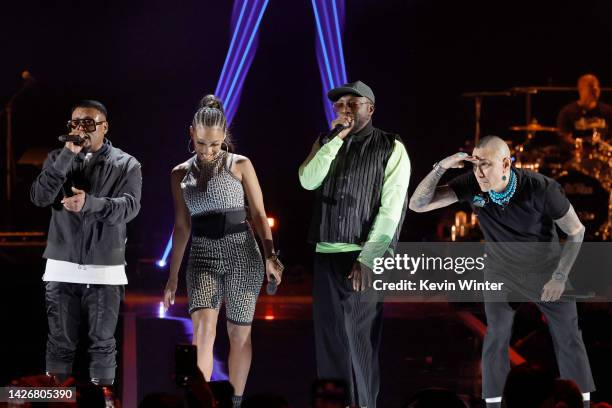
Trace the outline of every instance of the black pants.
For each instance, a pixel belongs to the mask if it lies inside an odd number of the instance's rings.
[[[120,303],[124,292],[124,285],[93,285],[58,282],[45,282],[45,295],[49,329],[46,354],[46,371],[53,374],[71,374],[78,341],[80,323],[86,323],[88,328],[90,362],[89,366],[90,378],[105,379],[114,379],[116,366],[116,342],[114,336],[117,323]]]
[[[576,382],[582,393],[593,392],[595,388],[585,347],[579,326],[576,305],[575,301],[559,301],[550,303],[542,302],[535,302],[547,319],[561,378],[570,379]],[[508,302],[485,302],[485,310],[488,326],[483,345],[482,360],[482,370],[483,398],[493,398],[502,396],[504,386],[510,367],[508,351],[515,311]]]
[[[379,387],[380,377],[378,357],[382,327],[382,304],[369,300],[374,298],[373,288],[362,292],[355,292],[352,288],[352,283],[347,277],[360,252],[349,252],[330,254],[316,253],[314,265],[313,300],[313,314],[318,378],[341,379],[347,383],[351,398],[346,404],[364,406],[375,408]],[[354,400],[357,393],[358,401]]]

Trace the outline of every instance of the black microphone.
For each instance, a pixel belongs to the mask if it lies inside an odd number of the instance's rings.
[[[338,124],[328,133],[327,137],[330,139],[331,139],[336,136],[342,131],[348,128],[349,127],[342,124]]]
[[[266,293],[269,295],[275,295],[276,291],[277,291],[278,285],[275,277],[273,276],[271,276],[271,277],[268,281],[266,289]]]
[[[85,140],[79,135],[62,135],[58,137],[58,141],[63,142],[61,143],[71,142],[78,145],[82,143]]]
[[[322,134],[322,136],[320,139],[321,145],[324,145],[344,130],[348,128],[349,127],[342,124],[337,124],[333,129],[326,133]]]

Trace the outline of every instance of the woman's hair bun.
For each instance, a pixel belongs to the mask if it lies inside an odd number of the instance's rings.
[[[201,99],[199,104],[199,108],[210,108],[217,109],[223,112],[224,112],[223,105],[220,99],[215,96],[216,95],[209,94],[207,95],[206,95]]]

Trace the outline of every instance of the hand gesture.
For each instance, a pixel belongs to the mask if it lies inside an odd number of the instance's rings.
[[[72,142],[65,142],[65,147],[75,154],[76,154],[80,153],[83,147],[81,144],[76,144]],[[76,129],[74,129],[68,134],[75,136],[73,135],[79,136],[83,139],[84,135]]]
[[[552,279],[546,283],[543,288],[542,293],[541,300],[545,302],[551,301],[552,302],[559,300],[565,289],[565,283],[557,280]]]
[[[271,257],[266,259],[266,275],[268,281],[275,280],[277,285],[280,285],[282,279],[282,275],[284,267],[280,261],[277,257]]]
[[[442,160],[438,163],[443,169],[458,168],[464,168],[464,161],[469,161],[474,163],[478,161],[473,157],[464,152],[458,152]]]
[[[372,286],[372,271],[366,266],[359,262],[355,262],[348,276],[352,283],[353,290],[358,291],[362,291]]]
[[[74,195],[70,197],[64,197],[61,202],[66,210],[73,212],[80,212],[85,204],[86,199],[86,195],[85,191],[72,187],[72,191]]]
[[[333,129],[340,124],[346,128],[337,135],[342,139],[343,139],[350,133],[353,128],[354,124],[354,120],[352,116],[348,115],[341,115],[334,119],[331,123],[331,129]]]
[[[169,309],[170,305],[173,305],[175,301],[175,295],[177,288],[177,279],[170,277],[168,281],[164,290],[163,301],[165,312]]]

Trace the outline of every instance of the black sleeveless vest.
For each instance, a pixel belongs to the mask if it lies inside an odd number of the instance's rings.
[[[347,137],[331,164],[329,171],[322,184],[316,191],[314,209],[309,232],[309,242],[349,243],[361,245],[366,242],[379,209],[386,165],[393,151],[395,141],[400,140],[398,135],[392,134],[373,127],[370,121],[363,130]],[[408,201],[406,195],[402,217],[391,246],[394,247],[399,235]],[[320,138],[320,144],[326,142]]]

